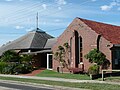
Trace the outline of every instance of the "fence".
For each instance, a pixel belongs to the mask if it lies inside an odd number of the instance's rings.
[[[104,81],[104,72],[114,72],[112,71],[116,72],[120,72],[120,70],[102,70],[102,81]]]

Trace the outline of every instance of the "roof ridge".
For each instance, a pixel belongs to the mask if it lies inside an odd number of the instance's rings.
[[[32,46],[33,40],[35,36],[36,33],[34,33],[33,37],[29,46],[30,48]]]
[[[38,28],[35,28],[37,29],[33,29],[33,30],[29,32],[36,32],[40,33],[44,33],[46,32]]]
[[[120,44],[120,26],[113,25],[100,22],[90,20],[79,18],[78,17],[76,18],[85,24],[90,28],[92,28],[90,29],[94,31],[98,34],[101,34],[103,37],[111,43],[114,44]]]
[[[96,21],[88,19],[85,19],[77,17],[75,18],[82,20],[84,23],[84,20],[94,22],[107,25],[118,27],[120,27],[120,26],[111,24],[109,23],[102,22],[100,21]]]

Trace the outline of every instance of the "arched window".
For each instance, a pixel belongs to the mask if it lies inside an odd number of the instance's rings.
[[[77,69],[79,62],[79,33],[76,31],[74,31],[75,37],[75,66]]]
[[[80,34],[76,31],[75,32],[75,58],[76,56],[75,63],[76,67],[78,67],[78,64],[83,61],[83,55],[82,50],[83,52],[83,45],[82,44],[83,40],[82,42],[82,37],[78,35]]]
[[[100,42],[101,35],[98,35],[97,40],[97,47],[98,51],[99,49],[100,44],[99,46]]]
[[[72,61],[72,36],[70,39],[70,63],[69,61],[70,65]]]
[[[82,51],[83,51],[82,38],[83,37],[79,36],[79,44],[78,42],[79,46],[78,44],[79,48],[79,63],[83,61],[83,55]]]

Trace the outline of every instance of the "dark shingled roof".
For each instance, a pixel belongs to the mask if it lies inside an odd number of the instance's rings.
[[[57,38],[50,38],[52,39],[48,39],[44,48],[52,48],[53,45],[57,42]]]
[[[0,48],[0,55],[4,52],[8,50],[15,49],[13,50],[22,49],[44,49],[45,46],[48,39],[53,38],[52,36],[37,28],[36,30],[31,31],[25,35],[9,43],[8,43],[5,45],[1,47]]]
[[[102,35],[102,36],[113,44],[120,44],[120,26],[118,26],[107,24],[94,21],[84,19],[80,18],[76,18],[79,19],[83,22],[93,30],[97,33]]]

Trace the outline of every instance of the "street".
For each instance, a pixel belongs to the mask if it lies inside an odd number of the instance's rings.
[[[4,82],[0,82],[0,90],[52,90],[54,89],[50,89],[47,87],[40,87],[36,86],[38,87],[34,86],[26,85],[21,84],[9,83]]]

